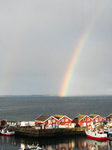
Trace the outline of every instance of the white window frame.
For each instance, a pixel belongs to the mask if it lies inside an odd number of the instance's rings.
[[[86,118],[84,118],[84,121],[86,121]]]
[[[48,123],[51,123],[51,120],[48,120]]]

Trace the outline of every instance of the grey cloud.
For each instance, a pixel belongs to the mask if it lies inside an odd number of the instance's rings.
[[[9,1],[3,0],[5,1],[1,1],[0,10],[0,44],[1,48],[0,63],[0,70],[1,68],[0,76],[1,84],[3,80],[5,80],[4,84],[4,89],[0,94],[59,94],[62,83],[64,76],[72,55],[78,43],[92,19],[94,18],[96,13],[105,1],[99,0],[100,1],[94,0],[77,0],[64,0],[60,1],[60,0],[55,1],[49,0],[45,1],[29,0],[20,1],[8,0]],[[74,71],[71,83],[70,83],[67,95],[82,95],[109,94],[112,88],[111,85],[111,67],[112,62],[111,59],[111,29],[112,23],[111,14],[111,8],[112,2],[110,0],[104,4],[105,6],[101,13],[94,24],[94,25],[79,58],[76,69]],[[9,86],[8,91],[5,90],[7,86]],[[2,90],[3,83],[1,87]]]

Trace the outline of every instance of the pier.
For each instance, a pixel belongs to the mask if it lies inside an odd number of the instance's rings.
[[[33,137],[50,137],[61,136],[76,135],[85,135],[85,128],[80,127],[72,128],[65,128],[49,129],[41,129],[25,128],[21,128],[11,127],[12,130],[15,131],[16,135],[19,135]]]

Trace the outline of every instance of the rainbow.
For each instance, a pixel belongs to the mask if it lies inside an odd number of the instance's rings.
[[[98,11],[97,10],[93,18],[87,27],[84,31],[74,51],[70,60],[70,62],[65,73],[65,74],[62,84],[60,91],[60,92],[59,96],[63,96],[62,97],[67,95],[68,87],[69,89],[70,84],[73,74],[78,62],[80,56],[89,37],[92,30],[96,22],[101,14],[103,9],[107,2],[106,0],[102,1],[102,3],[99,8]]]

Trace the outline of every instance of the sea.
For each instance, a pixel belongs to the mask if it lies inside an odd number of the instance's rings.
[[[29,95],[25,96],[0,96],[0,120],[5,119],[8,121],[34,121],[35,119],[36,118],[42,114],[44,115],[48,115],[52,116],[56,114],[66,115],[72,119],[74,119],[77,115],[81,114],[88,115],[93,114],[97,114],[103,117],[105,117],[112,113],[112,96],[84,96],[66,97],[35,95]],[[28,145],[32,145],[32,144],[36,145],[38,144],[44,150],[77,150],[81,149],[90,150],[112,150],[112,141],[106,140],[108,141],[97,141],[89,139],[85,136],[69,136],[65,137],[43,138],[36,138],[17,136],[17,135],[10,137],[0,135],[0,150],[19,150],[27,146]]]

